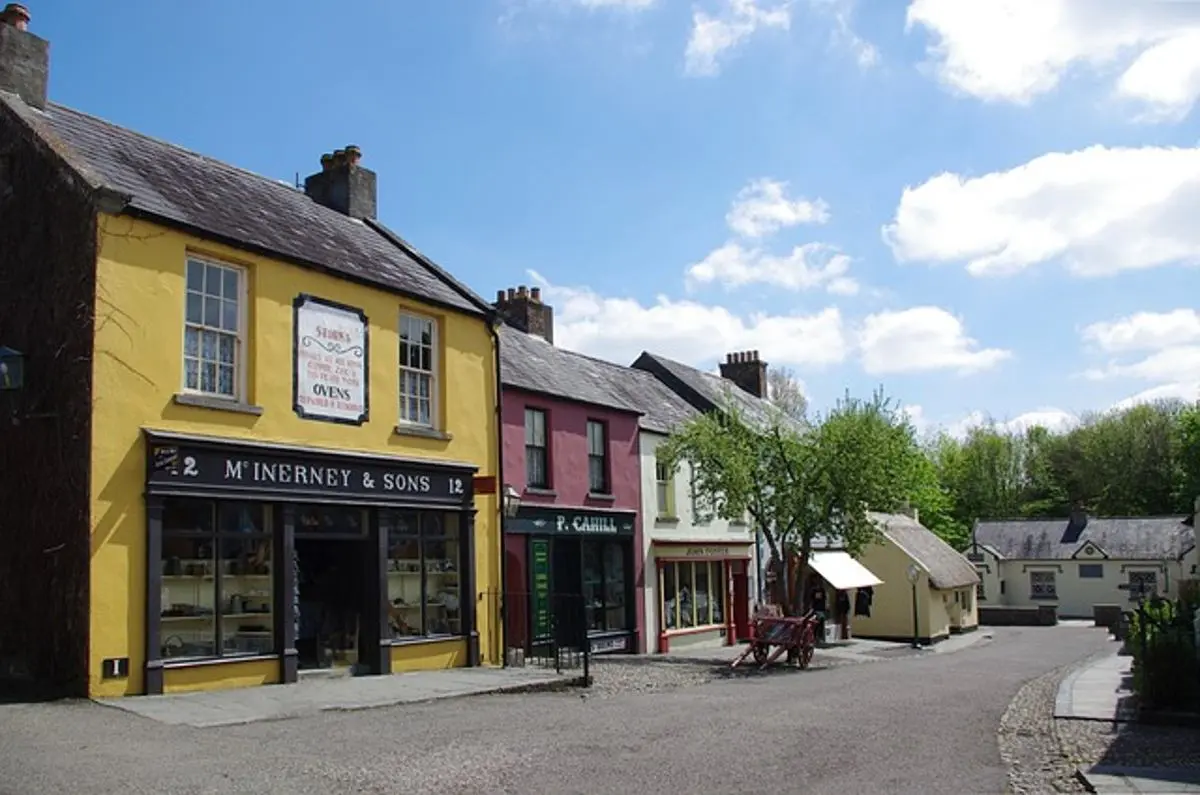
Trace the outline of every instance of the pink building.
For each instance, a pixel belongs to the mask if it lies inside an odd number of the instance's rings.
[[[615,380],[630,374],[626,368],[556,348],[553,344],[552,309],[541,302],[539,290],[522,288],[500,292],[496,305],[510,324],[501,330],[503,456],[504,490],[511,486],[520,496],[520,509],[505,522],[505,613],[507,648],[528,650],[554,637],[561,644],[576,645],[585,627],[592,653],[645,651],[645,638],[639,621],[643,615],[643,571],[638,410],[622,397]]]

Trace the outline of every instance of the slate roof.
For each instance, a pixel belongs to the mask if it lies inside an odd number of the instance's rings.
[[[643,352],[631,367],[652,373],[696,409],[702,411],[722,410],[730,400],[748,422],[762,426],[768,425],[775,413],[770,403],[763,399],[755,397],[739,387],[732,381],[656,354]],[[790,423],[794,422],[785,417],[784,421]]]
[[[403,241],[376,227],[379,222],[363,222],[317,204],[294,187],[119,126],[65,106],[49,103],[45,111],[32,110],[17,97],[0,92],[0,102],[22,119],[92,185],[129,196],[128,212],[194,230],[197,234],[339,274],[468,313],[484,315],[488,304]]]
[[[666,435],[697,412],[648,373],[559,348],[541,338],[506,325],[500,331],[502,381],[504,385],[567,400],[579,401],[638,414],[640,428]]]
[[[976,521],[974,532],[974,542],[995,548],[1004,558],[1022,560],[1055,560],[1070,559],[1080,548],[1089,543],[1096,545],[1112,559],[1141,560],[1179,559],[1194,546],[1193,530],[1183,523],[1184,516],[1138,517],[1089,518],[1077,540],[1071,543],[1062,543],[1069,519],[1013,519]]]
[[[937,589],[950,589],[971,586],[979,582],[980,578],[973,564],[964,556],[926,527],[907,515],[869,512],[868,516],[880,527],[881,532],[920,565],[927,570],[931,584]]]

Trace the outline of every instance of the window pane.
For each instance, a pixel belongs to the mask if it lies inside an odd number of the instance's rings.
[[[589,456],[589,487],[592,492],[597,493],[605,493],[607,490],[605,461],[602,457]]]
[[[204,287],[204,275],[205,267],[203,263],[190,259],[187,263],[187,290],[197,292],[202,292]]]
[[[424,632],[422,596],[422,566],[419,533],[419,517],[416,513],[382,509],[380,513],[381,532],[386,532],[388,537],[388,573],[387,586],[389,625],[394,638],[421,636]]]
[[[186,301],[186,322],[193,324],[199,324],[203,322],[203,298],[200,293],[188,291]]]
[[[218,542],[221,555],[221,605],[222,651],[224,655],[267,654],[274,650],[272,608],[271,545],[268,538],[250,539],[223,536]],[[233,516],[245,519],[245,524],[232,525],[244,528],[253,527],[251,510]]]
[[[185,329],[185,356],[192,357],[198,357],[200,353],[200,336],[202,332],[196,329],[190,328]]]
[[[605,625],[608,630],[627,629],[626,590],[625,586],[626,580],[624,548],[620,543],[606,542],[604,547],[605,601],[606,606]]]
[[[230,335],[220,335],[218,345],[218,361],[225,364],[232,364],[234,361],[234,355],[236,338]]]
[[[424,575],[426,579],[426,635],[461,635],[460,591],[459,587],[460,553],[458,517],[452,514],[424,513],[421,518],[424,552]]]
[[[725,620],[724,602],[727,594],[724,562],[711,562],[710,589],[710,596],[712,603],[712,624],[723,624]]]
[[[295,532],[299,535],[337,535],[360,536],[366,532],[365,512],[362,508],[318,505],[297,505]]]
[[[216,657],[216,586],[213,543],[212,538],[163,536],[161,569],[162,581],[160,630],[161,651],[163,658]],[[196,504],[179,506],[173,519],[189,529],[196,527],[203,518]],[[172,511],[174,500],[169,500],[164,513],[164,528]],[[212,503],[204,503],[209,518],[207,525],[211,530]]]
[[[220,328],[220,314],[221,304],[220,300],[209,297],[205,297],[203,303],[203,324],[208,327],[215,328]]]
[[[695,603],[692,565],[688,563],[680,563],[678,567],[678,585],[679,593],[678,597],[680,616],[680,628],[687,628],[695,626]]]
[[[586,626],[589,631],[604,630],[605,603],[604,598],[603,565],[601,559],[601,544],[595,541],[584,540],[582,544],[583,552],[583,569],[582,576]]]
[[[700,562],[695,564],[695,595],[697,626],[711,624],[711,603],[709,589],[708,566],[707,562]]]
[[[231,299],[236,302],[238,298],[238,280],[239,272],[233,269],[224,269],[223,276],[223,285],[222,294],[227,299]]]
[[[265,532],[264,515],[264,505],[260,503],[221,502],[217,512],[217,526],[220,533],[225,534],[252,534]]]
[[[187,389],[195,390],[199,390],[199,362],[194,359],[185,359],[185,385]]]
[[[216,374],[216,364],[212,362],[202,362],[200,369],[200,390],[204,392],[216,392],[216,385],[217,381]]]
[[[526,482],[528,486],[543,487],[548,485],[545,450],[538,447],[526,447],[526,465],[527,475]]]
[[[227,331],[236,332],[238,328],[238,304],[234,301],[226,300],[221,302],[221,328]]]
[[[662,595],[663,605],[663,615],[662,619],[663,627],[667,630],[677,629],[678,625],[678,617],[677,584],[676,580],[677,564],[669,563],[663,567],[663,591]]]
[[[171,499],[165,501],[163,516],[163,533],[201,533],[210,534],[214,531],[215,513],[215,503],[209,500],[187,499]]]
[[[221,295],[221,281],[222,269],[216,266],[210,265],[205,265],[205,286],[204,290],[207,295],[218,297]]]
[[[668,490],[668,484],[659,480],[656,485],[657,512],[659,516],[665,516],[669,513]]]

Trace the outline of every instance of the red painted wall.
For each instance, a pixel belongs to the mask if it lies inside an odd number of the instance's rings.
[[[503,464],[506,483],[521,492],[523,505],[554,505],[572,508],[622,510],[636,513],[633,558],[634,591],[639,650],[644,652],[645,634],[643,630],[644,584],[642,545],[641,486],[638,415],[550,397],[506,387],[503,392],[502,418],[503,428]],[[525,484],[525,411],[527,407],[546,411],[549,438],[550,495],[529,491]],[[611,499],[595,499],[588,496],[588,464],[586,424],[589,419],[607,422]]]

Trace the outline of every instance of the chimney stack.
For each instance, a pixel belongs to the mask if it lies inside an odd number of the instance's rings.
[[[745,391],[756,397],[767,398],[767,363],[760,360],[759,351],[730,352],[726,357],[726,362],[720,365],[720,372],[722,377],[734,382],[738,386]]]
[[[31,17],[27,7],[18,3],[8,3],[0,14],[0,90],[18,95],[27,105],[39,109],[45,109],[48,95],[49,53],[49,42],[29,32],[28,28]]]
[[[321,170],[305,179],[304,187],[306,195],[319,204],[356,219],[375,219],[377,215],[377,178],[375,172],[359,165],[362,156],[361,147],[351,145],[323,155],[320,159]]]
[[[497,291],[497,299],[494,306],[501,314],[507,324],[524,332],[539,336],[553,345],[553,312],[552,307],[543,303],[539,286],[531,288],[521,285],[515,288]]]

